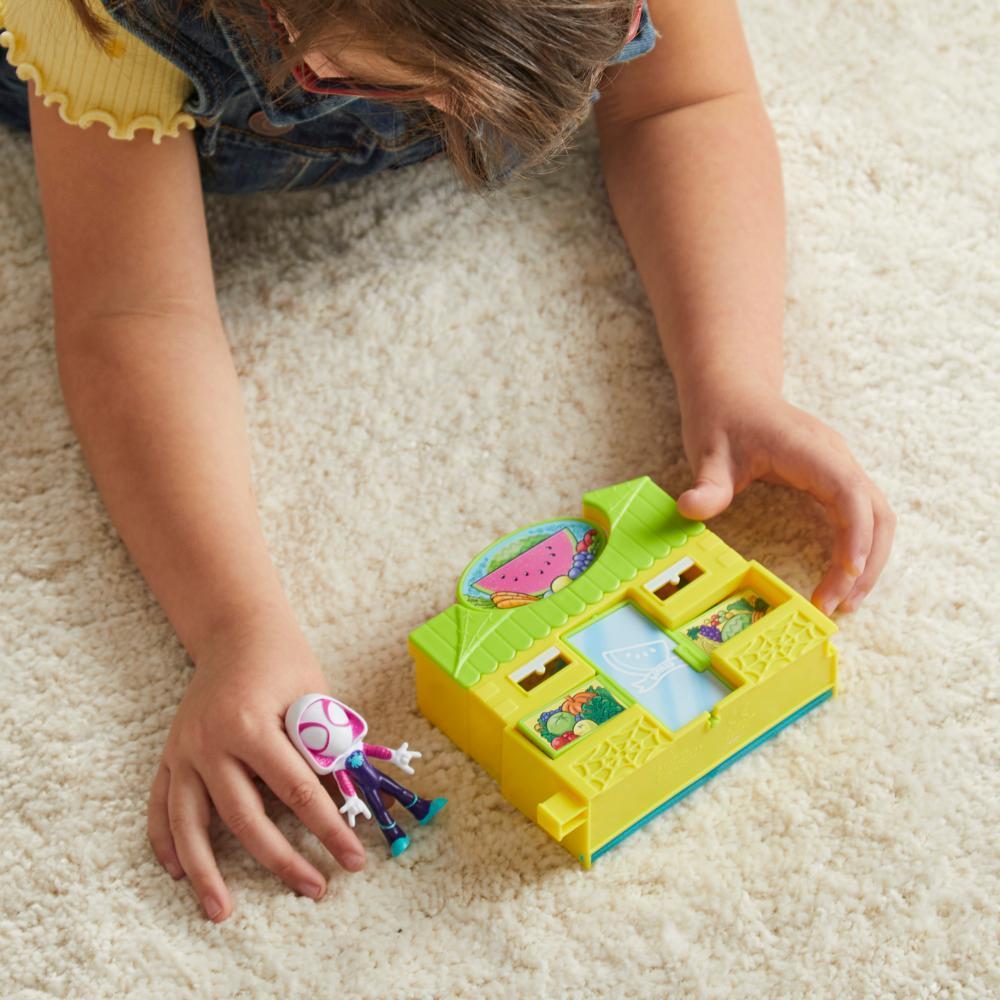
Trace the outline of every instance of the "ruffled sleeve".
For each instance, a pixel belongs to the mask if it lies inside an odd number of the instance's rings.
[[[56,104],[62,120],[86,129],[95,120],[103,123],[115,139],[132,139],[138,129],[151,129],[153,142],[159,143],[164,135],[176,137],[181,127],[196,128],[195,118],[181,109],[194,88],[187,76],[163,56],[116,24],[97,0],[87,0],[96,17],[110,28],[109,40],[103,48],[88,35],[66,0],[0,0],[0,44],[20,79],[34,82],[35,90],[46,106]]]

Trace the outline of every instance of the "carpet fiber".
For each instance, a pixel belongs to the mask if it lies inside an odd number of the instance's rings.
[[[477,550],[518,525],[577,510],[585,490],[647,473],[675,496],[687,484],[675,397],[647,305],[602,190],[592,129],[557,171],[484,202],[459,190],[444,162],[333,190],[207,203],[221,303],[244,388],[265,529],[291,596],[335,692],[370,716],[374,737],[422,749],[415,785],[452,801],[398,862],[386,859],[371,826],[368,870],[345,877],[283,805],[268,803],[279,826],[331,879],[322,903],[294,896],[217,824],[213,838],[236,911],[219,927],[204,920],[186,880],[174,884],[154,859],[145,837],[145,803],[169,724],[193,669],[115,535],[84,465],[60,399],[54,363],[47,261],[28,140],[3,133],[0,353],[0,805],[0,995],[7,997],[564,997],[982,997],[998,995],[998,545],[994,528],[1000,467],[997,347],[997,13],[986,0],[775,3],[744,4],[748,33],[784,158],[790,233],[786,389],[790,400],[821,415],[844,434],[899,513],[897,544],[882,583],[857,614],[840,619],[841,694],[724,772],[600,860],[589,874],[503,800],[491,779],[417,714],[406,632],[451,602],[454,580]],[[831,535],[812,501],[776,487],[754,486],[711,526],[732,545],[808,593],[826,563]]]

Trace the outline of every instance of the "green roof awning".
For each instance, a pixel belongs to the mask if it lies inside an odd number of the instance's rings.
[[[572,583],[543,600],[507,609],[475,609],[457,603],[410,633],[410,642],[466,688],[565,624],[614,591],[704,529],[704,524],[681,517],[672,498],[646,476],[631,481],[588,492],[583,498],[583,515],[606,531],[607,544],[592,566]]]

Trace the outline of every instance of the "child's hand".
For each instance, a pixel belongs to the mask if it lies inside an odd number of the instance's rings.
[[[220,642],[197,659],[196,670],[175,716],[151,791],[148,814],[148,834],[158,861],[177,879],[187,873],[208,917],[219,922],[231,912],[231,900],[215,860],[208,833],[211,805],[252,855],[296,891],[320,899],[327,888],[322,874],[297,853],[266,814],[260,792],[252,780],[255,774],[287,804],[345,868],[355,871],[364,866],[364,849],[340,815],[326,788],[287,737],[284,727],[285,708],[304,693],[328,690],[325,679],[302,635],[293,629],[279,629],[262,636],[258,625],[253,636],[234,644]]]
[[[808,492],[823,505],[836,531],[832,564],[811,597],[823,612],[854,611],[873,587],[889,556],[896,519],[883,494],[858,465],[841,436],[821,421],[784,401],[777,393],[763,390],[759,392],[721,393],[700,404],[689,399],[683,424],[684,448],[695,475],[693,486],[678,498],[678,508],[684,516],[702,521],[727,509],[734,495],[757,479],[789,485]]]

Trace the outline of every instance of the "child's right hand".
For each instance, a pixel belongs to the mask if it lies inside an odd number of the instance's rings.
[[[286,707],[304,693],[325,691],[328,687],[316,660],[298,629],[278,628],[262,636],[258,625],[251,639],[244,635],[237,642],[223,641],[198,657],[195,673],[174,718],[151,790],[148,813],[148,835],[157,859],[177,880],[187,874],[207,915],[218,923],[231,913],[231,899],[215,860],[208,833],[212,803],[221,818],[254,857],[296,891],[319,899],[327,889],[324,877],[292,847],[265,812],[261,796],[253,780],[255,774],[300,818],[345,868],[355,872],[364,866],[365,856],[361,844],[340,815],[325,786],[288,739],[283,725]]]

